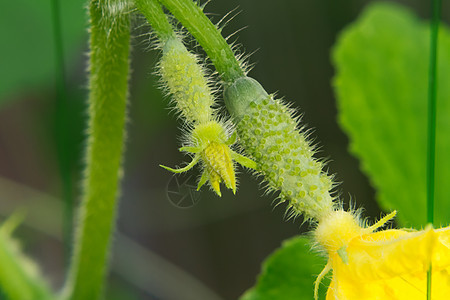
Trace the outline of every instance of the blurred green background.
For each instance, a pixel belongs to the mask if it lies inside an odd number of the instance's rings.
[[[168,101],[157,88],[157,77],[152,73],[159,54],[149,49],[148,28],[140,17],[134,17],[133,29],[128,131],[122,188],[117,225],[120,232],[114,242],[112,269],[106,299],[209,299],[205,295],[219,299],[235,299],[254,284],[262,261],[286,239],[306,231],[300,220],[284,222],[284,205],[273,206],[274,195],[265,195],[259,181],[240,169],[238,194],[234,196],[223,188],[222,199],[204,188],[199,195],[194,195],[195,205],[190,205],[191,195],[178,206],[174,204],[174,176],[157,165],[179,165],[188,159],[178,152],[180,133],[176,116],[167,108]],[[65,217],[62,202],[64,191],[61,170],[70,181],[71,194],[75,202],[79,199],[85,135],[87,83],[86,63],[87,41],[85,0],[61,1],[60,13],[65,65],[65,106],[57,103],[57,74],[55,64],[55,49],[50,0],[41,1],[20,0],[0,2],[0,34],[3,38],[0,50],[0,209],[1,219],[20,208],[27,210],[25,224],[15,232],[26,252],[38,262],[55,288],[61,287],[65,267],[69,254],[63,243]],[[347,204],[351,200],[356,207],[363,207],[369,220],[377,218],[381,213],[374,199],[374,191],[359,170],[358,161],[347,152],[348,140],[337,125],[335,100],[330,83],[334,73],[330,60],[330,51],[339,32],[356,18],[369,1],[232,0],[224,1],[214,0],[204,9],[215,22],[234,8],[239,14],[222,30],[225,36],[247,27],[231,38],[242,45],[240,49],[246,53],[255,52],[249,59],[255,66],[250,75],[260,81],[268,92],[275,92],[298,108],[309,128],[314,128],[313,138],[320,146],[320,157],[330,158],[329,173],[335,173],[340,184],[338,190]],[[424,1],[397,1],[411,8],[422,18],[430,18],[429,4]],[[450,4],[444,1],[442,21],[450,23]],[[198,176],[198,168],[189,174]]]

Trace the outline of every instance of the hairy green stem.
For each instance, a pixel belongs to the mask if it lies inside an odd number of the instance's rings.
[[[171,37],[175,34],[172,28],[172,26],[167,19],[167,17],[163,11],[161,6],[158,0],[134,0],[137,7],[146,18],[158,36],[161,41],[165,41]]]
[[[84,182],[84,193],[79,213],[78,227],[76,233],[74,254],[66,284],[63,293],[64,299],[96,299],[100,297],[107,268],[112,233],[114,233],[119,181],[121,176],[122,155],[125,135],[124,131],[128,88],[129,63],[130,27],[129,12],[125,2],[118,0],[92,0],[89,5],[90,23],[90,46],[89,115],[88,132],[89,136],[87,145],[85,177]]]
[[[244,73],[239,62],[236,58],[232,50],[226,41],[221,35],[219,31],[216,27],[205,15],[199,6],[191,0],[159,0],[182,24],[196,39],[205,51],[215,66],[218,72],[226,84],[229,84],[233,82],[237,79],[244,76]]]

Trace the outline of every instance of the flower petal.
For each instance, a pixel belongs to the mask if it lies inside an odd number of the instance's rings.
[[[348,259],[348,263],[344,263],[342,259],[337,253],[331,253],[329,258],[332,263],[333,271],[333,278],[327,293],[327,299],[359,299],[363,300],[388,299],[426,299],[427,285],[427,270],[432,263],[432,299],[446,299],[450,293],[450,228],[434,230],[430,227],[422,231],[410,232],[403,230],[389,230],[363,235],[350,241],[346,249]]]

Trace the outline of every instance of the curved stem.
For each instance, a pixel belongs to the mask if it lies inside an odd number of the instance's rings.
[[[203,48],[215,66],[218,72],[226,84],[230,84],[237,79],[244,76],[244,72],[241,67],[232,50],[226,41],[221,35],[219,31],[216,27],[205,15],[199,6],[191,0],[159,0],[182,24],[196,39]]]
[[[161,41],[165,41],[169,38],[175,34],[172,27],[162,9],[161,6],[157,0],[136,0],[135,3],[137,7],[146,18],[158,36]]]
[[[128,89],[129,63],[130,27],[129,13],[122,0],[91,0],[89,5],[90,23],[90,55],[89,68],[90,72],[89,87],[89,113],[88,132],[89,136],[87,144],[85,178],[83,184],[84,193],[79,213],[78,227],[76,233],[74,255],[71,264],[67,281],[62,296],[67,299],[98,299],[103,289],[103,282],[107,269],[111,236],[114,231],[119,182],[122,172],[121,168],[124,139],[124,130]]]

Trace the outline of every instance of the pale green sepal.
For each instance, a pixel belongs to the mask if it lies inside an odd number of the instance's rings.
[[[349,262],[348,253],[347,255],[346,248],[348,247],[344,246],[342,247],[341,248],[337,250],[338,255],[339,255],[343,262],[343,263],[347,265]]]
[[[257,169],[257,165],[254,161],[247,157],[235,152],[231,152],[231,155],[232,159],[240,164],[245,167],[256,170]]]
[[[229,137],[225,143],[228,145],[234,145],[232,144],[236,143],[237,139],[237,134],[235,130],[230,137]]]
[[[181,152],[185,152],[196,153],[201,151],[201,148],[199,147],[193,147],[185,146],[187,147],[182,147],[178,149]]]
[[[200,157],[197,154],[192,161],[185,167],[177,169],[175,169],[162,165],[158,165],[161,167],[165,169],[174,173],[181,173],[189,170],[194,166],[196,165],[199,160]]]
[[[197,187],[197,191],[199,191],[202,186],[207,182],[208,178],[207,172],[205,171],[203,172]]]

